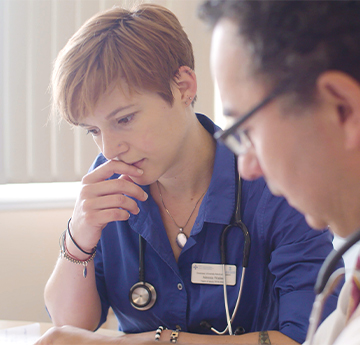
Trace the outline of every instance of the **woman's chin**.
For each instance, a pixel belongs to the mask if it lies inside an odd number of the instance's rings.
[[[306,214],[305,213],[305,218],[308,225],[314,229],[319,230],[323,230],[328,227],[328,223],[312,215]]]

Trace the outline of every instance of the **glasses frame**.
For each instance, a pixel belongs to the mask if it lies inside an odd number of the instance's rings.
[[[257,105],[243,116],[239,118],[236,122],[227,129],[218,131],[214,133],[214,138],[222,142],[231,150],[238,155],[245,154],[251,146],[251,142],[248,136],[244,130],[239,131],[239,136],[243,138],[245,143],[244,150],[237,150],[236,145],[240,142],[232,135],[237,131],[239,126],[240,126],[252,116],[256,113],[262,108],[269,103],[275,98],[285,91],[287,84],[286,84],[277,88],[272,92],[264,99]]]

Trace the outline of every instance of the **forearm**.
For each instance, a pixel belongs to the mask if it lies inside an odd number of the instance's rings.
[[[182,332],[179,332],[179,335],[177,339],[177,343],[192,344],[250,344],[248,345],[257,344],[265,344],[288,345],[295,345],[300,344],[278,331],[266,331],[261,336],[263,342],[261,342],[260,337],[260,333],[258,332],[246,333],[248,334],[233,336],[225,335],[221,336],[217,335],[205,335]],[[171,330],[164,330],[161,335],[160,341],[166,342],[170,341]],[[266,342],[267,337],[269,338],[270,342]]]
[[[300,344],[280,332],[276,331],[268,331],[261,334],[258,332],[249,333],[242,335],[235,336],[223,335],[205,335],[183,332],[179,332],[179,334],[176,343],[183,344],[205,344],[209,345],[214,344],[242,344],[253,345],[257,344],[290,345],[298,345]],[[161,334],[159,341],[155,341],[155,332],[150,332],[135,334],[129,334],[110,340],[105,340],[99,344],[116,344],[121,345],[134,344],[169,343],[170,341],[171,330],[164,330]]]
[[[170,343],[170,335],[172,331],[166,329],[162,332],[159,340],[155,342],[155,331],[111,337],[96,333],[90,332],[77,328],[66,326],[59,328],[51,328],[35,345],[66,345],[70,344],[85,345],[115,345],[150,344],[155,345],[161,343]],[[251,333],[239,336],[204,335],[180,332],[176,343],[183,344],[205,344],[209,345],[214,344],[244,344],[253,345],[257,344],[290,345],[297,345],[298,343],[279,332],[275,331],[268,331],[269,341],[267,341],[265,336],[261,342],[259,332]]]
[[[53,322],[55,326],[70,325],[91,330],[95,329],[100,321],[101,311],[101,305],[96,286],[94,265],[93,261],[89,262],[87,266],[87,275],[85,279],[83,273],[83,265],[76,264],[69,261],[64,258],[59,258],[55,268],[45,288],[45,303]]]

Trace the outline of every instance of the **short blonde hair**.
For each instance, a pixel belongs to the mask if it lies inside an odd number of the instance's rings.
[[[121,86],[121,81],[125,81],[130,92],[144,90],[158,93],[161,97],[171,105],[173,104],[173,95],[171,89],[171,82],[177,82],[175,78],[181,66],[187,66],[194,70],[194,57],[191,43],[175,15],[167,9],[161,6],[153,4],[143,4],[131,11],[117,7],[98,14],[89,19],[72,37],[60,52],[55,60],[52,77],[52,83],[53,111],[69,122],[76,125],[81,117],[92,112],[99,98],[110,88],[116,86]]]

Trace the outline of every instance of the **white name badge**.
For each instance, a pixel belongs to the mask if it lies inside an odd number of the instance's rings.
[[[195,284],[223,285],[223,279],[222,264],[211,264],[197,263],[193,263],[192,266],[191,278],[191,282]],[[236,265],[225,265],[225,269],[226,285],[234,286],[236,283]]]

